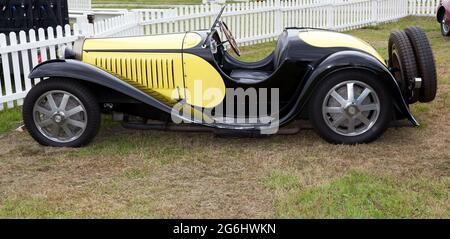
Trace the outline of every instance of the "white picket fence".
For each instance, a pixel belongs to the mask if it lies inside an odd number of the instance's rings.
[[[359,28],[370,25],[397,20],[409,15],[410,4],[408,0],[295,0],[289,1],[268,0],[260,2],[247,2],[228,4],[223,16],[223,19],[233,31],[240,45],[249,45],[272,40],[279,35],[285,27],[305,27],[324,28],[342,31]],[[139,9],[131,12],[137,14],[137,18],[129,17],[129,19],[137,19],[137,22],[128,23],[129,27],[133,29],[130,34],[155,34],[181,32],[209,28],[221,7],[216,5],[187,5],[161,11]],[[101,36],[123,36],[123,28],[125,24],[122,17],[105,21]],[[423,5],[416,3],[417,9]],[[97,30],[92,35],[97,36]],[[114,34],[117,30],[121,34]]]
[[[57,58],[57,52],[61,45],[66,45],[70,46],[79,37],[74,33],[78,32],[76,24],[73,26],[74,32],[68,24],[63,29],[60,25],[56,29],[50,28],[45,30],[41,28],[37,31],[31,30],[28,32],[22,31],[18,34],[13,32],[8,35],[0,34],[0,45],[1,65],[2,71],[0,71],[0,110],[4,110],[5,104],[7,108],[11,108],[22,105],[23,99],[32,86],[39,82],[33,82],[27,77],[31,69],[40,63],[48,60]]]
[[[140,30],[138,22],[137,15],[133,13],[129,13],[99,22],[93,26],[93,33],[89,34],[98,37],[105,37],[114,36],[118,37],[125,36],[133,36],[142,35],[142,31]]]
[[[57,51],[61,45],[70,45],[80,35],[93,37],[130,36],[182,32],[209,28],[220,9],[218,5],[193,5],[176,7],[169,9],[139,9],[130,11],[121,16],[98,22],[94,25],[88,23],[85,18],[80,18],[73,27],[67,26],[54,29],[40,29],[37,33],[33,30],[28,32],[12,33],[8,35],[0,34],[0,53],[1,57],[0,82],[0,110],[21,105],[26,94],[36,82],[32,82],[28,77],[30,70],[39,63],[39,58],[43,61],[57,58]],[[248,45],[274,40],[285,27],[304,27],[325,28],[343,31],[400,19],[409,15],[431,16],[435,15],[439,0],[289,0],[284,1],[276,0],[268,0],[261,2],[247,2],[228,4],[222,19],[230,26],[240,45]]]
[[[89,10],[91,9],[92,1],[90,0],[68,0],[68,6],[69,10]]]
[[[409,3],[409,13],[410,15],[419,16],[436,16],[436,12],[438,4],[439,5],[440,0],[410,0]]]
[[[324,28],[342,31],[363,27],[368,25],[397,20],[409,15],[408,13],[409,5],[408,0],[295,0],[290,1],[268,0],[260,2],[247,2],[228,4],[222,18],[233,31],[240,45],[249,45],[272,40],[279,35],[285,27],[305,27]],[[150,10],[140,9],[129,12],[130,16],[122,16],[106,20],[98,24],[90,35],[103,37],[108,36],[124,36],[124,35],[174,33],[209,28],[221,7],[217,5],[190,5],[161,10]],[[124,18],[130,20],[125,23]]]

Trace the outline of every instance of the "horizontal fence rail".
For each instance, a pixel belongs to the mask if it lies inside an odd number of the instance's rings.
[[[91,9],[92,1],[90,0],[68,0],[68,6],[69,10],[89,10]]]
[[[80,35],[88,37],[110,37],[148,35],[183,32],[210,28],[220,9],[220,5],[185,5],[162,9],[137,9],[129,11],[124,10],[124,14],[92,24],[87,21],[86,17],[77,17],[77,24],[62,27],[34,30],[27,32],[12,33],[8,35],[0,34],[0,110],[21,105],[26,94],[36,82],[29,79],[27,74],[40,62],[57,58],[57,51],[64,45],[70,46]],[[439,0],[288,0],[284,1],[276,0],[266,0],[255,2],[240,2],[228,4],[224,13],[223,18],[235,35],[240,45],[250,45],[274,40],[287,27],[304,27],[323,28],[343,31],[398,20],[409,15],[426,16],[435,16]],[[90,9],[91,0],[69,0],[70,9]]]

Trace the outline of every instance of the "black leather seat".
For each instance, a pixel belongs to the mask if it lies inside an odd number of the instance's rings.
[[[280,36],[277,41],[277,45],[273,53],[273,71],[266,71],[250,69],[236,69],[231,72],[230,77],[239,82],[245,84],[250,84],[259,82],[263,81],[268,78],[271,74],[279,68],[284,61],[287,55],[288,50],[288,34],[285,30]]]

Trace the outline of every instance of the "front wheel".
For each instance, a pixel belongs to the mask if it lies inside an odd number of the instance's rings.
[[[23,109],[23,115],[25,126],[30,134],[36,141],[45,146],[60,147],[80,147],[89,143],[96,135],[100,126],[100,109],[97,100],[86,86],[70,79],[49,79],[41,82],[31,90],[25,99]]]
[[[310,105],[310,121],[319,135],[330,143],[339,144],[359,144],[372,142],[380,136],[387,128],[388,123],[392,118],[392,98],[389,90],[374,77],[367,73],[356,71],[338,73],[333,75],[321,83],[311,100]]]

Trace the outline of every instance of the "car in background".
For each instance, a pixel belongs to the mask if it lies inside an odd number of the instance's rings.
[[[437,9],[437,21],[440,23],[441,27],[441,32],[443,36],[450,36],[450,0],[442,0],[439,5]]]

